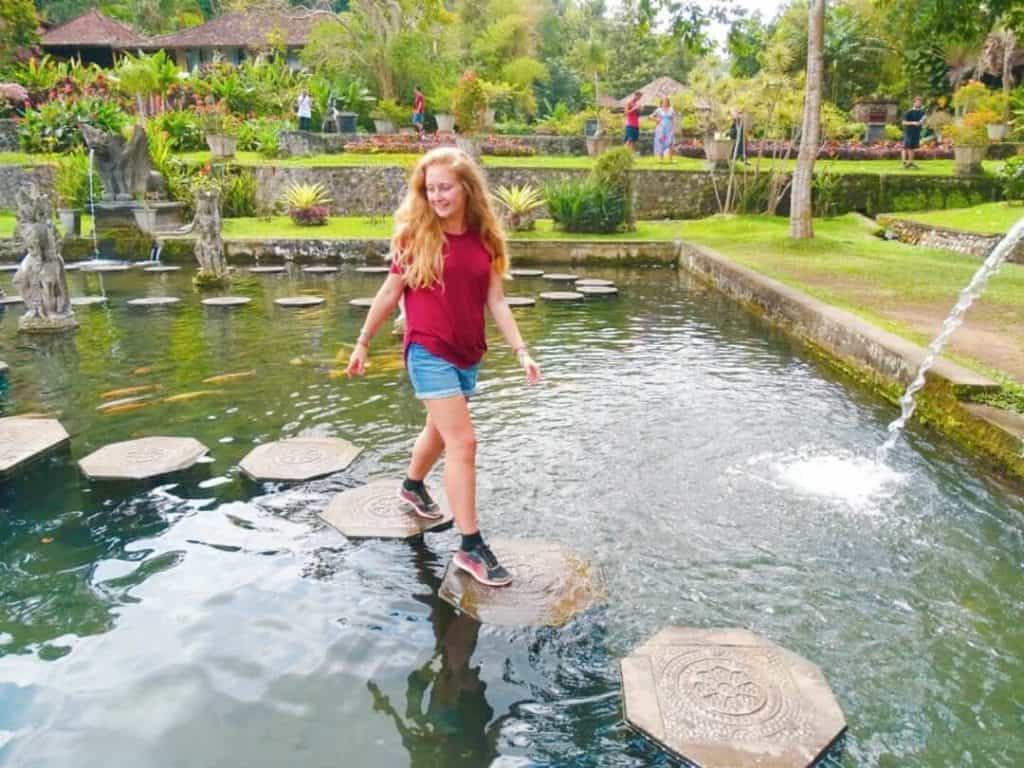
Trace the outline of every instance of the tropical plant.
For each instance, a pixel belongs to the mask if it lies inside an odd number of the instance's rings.
[[[956,146],[987,146],[990,142],[987,129],[987,118],[985,112],[976,112],[967,115],[958,123],[954,122],[945,129],[944,134]]]
[[[544,205],[544,197],[537,188],[529,184],[524,185],[500,186],[496,187],[494,195],[504,209],[504,222],[507,228],[514,231],[526,231],[534,228],[537,209]]]
[[[957,89],[953,96],[952,102],[958,113],[962,115],[976,110],[982,107],[990,97],[990,92],[984,84],[976,80],[972,80]]]
[[[180,152],[195,151],[205,149],[205,144],[202,127],[198,116],[194,110],[169,110],[149,120],[147,130],[150,134],[162,132],[167,134],[168,140],[173,151]]]
[[[399,104],[393,99],[382,99],[375,106],[371,113],[371,117],[376,120],[389,121],[397,126],[406,123],[411,114],[411,109]]]
[[[1019,155],[1009,159],[999,167],[997,174],[1003,185],[1003,195],[1006,200],[1016,203],[1024,202],[1024,155]]]
[[[634,224],[634,212],[632,203],[634,191],[632,171],[634,166],[634,153],[626,147],[620,147],[604,153],[599,157],[590,176],[591,183],[600,188],[610,190],[620,197],[622,201],[623,221],[627,228],[632,228]]]
[[[237,137],[240,127],[241,120],[231,112],[225,102],[218,103],[202,107],[196,110],[200,126],[205,135],[217,135]]]
[[[73,101],[59,99],[45,102],[36,109],[26,111],[18,129],[21,148],[28,152],[64,152],[75,146],[85,146],[80,129],[81,123],[87,123],[93,127],[108,132],[120,132],[131,120],[116,102],[98,98],[87,97]]]
[[[294,182],[285,191],[281,199],[288,214],[297,225],[321,225],[326,224],[329,212],[328,206],[332,201],[322,183],[304,183]]]
[[[482,82],[475,72],[470,70],[463,73],[456,86],[452,96],[452,109],[459,132],[463,134],[470,135],[480,132],[485,124],[485,114],[487,107],[487,96]]]
[[[89,200],[89,157],[81,147],[76,147],[70,151],[64,154],[58,159],[54,177],[54,187],[58,200],[59,208],[82,208],[86,206]],[[101,196],[101,191],[99,187],[99,179],[97,175],[94,179],[94,194],[97,198]]]
[[[927,115],[924,122],[925,126],[931,130],[935,135],[941,139],[945,132],[945,130],[952,122],[952,117],[946,110],[936,110]]]
[[[281,131],[292,129],[294,125],[291,121],[267,117],[246,120],[240,123],[237,131],[238,143],[238,149],[245,151],[255,151],[266,157],[276,157],[279,153],[279,135]]]
[[[566,232],[593,233],[611,233],[619,231],[626,221],[625,201],[616,191],[597,186],[591,180],[585,181],[570,181],[545,187],[544,196],[549,213],[557,226]]]

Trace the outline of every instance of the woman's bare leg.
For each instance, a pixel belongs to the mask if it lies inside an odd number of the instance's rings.
[[[475,470],[476,440],[466,398],[460,395],[423,401],[428,411],[430,423],[439,434],[443,443],[445,456],[445,488],[448,502],[458,528],[462,534],[469,535],[478,532],[476,501],[476,475]]]
[[[414,445],[407,472],[408,478],[415,481],[421,481],[427,476],[438,460],[444,448],[444,444],[440,432],[434,427],[428,411],[426,422]]]

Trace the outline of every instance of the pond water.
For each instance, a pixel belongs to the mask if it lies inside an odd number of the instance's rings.
[[[423,415],[403,375],[398,339],[379,335],[368,378],[352,382],[338,376],[363,317],[347,300],[372,294],[379,279],[346,268],[337,276],[243,276],[232,292],[252,297],[251,305],[233,310],[202,308],[185,272],[107,274],[102,279],[110,307],[81,309],[78,333],[54,339],[19,337],[11,308],[0,319],[0,357],[12,366],[3,413],[54,412],[72,435],[71,447],[0,485],[0,766],[154,766],[640,766],[673,764],[623,724],[617,660],[665,625],[748,627],[820,664],[850,721],[843,766],[1011,765],[1024,763],[1023,500],[982,468],[915,426],[895,449],[887,472],[869,463],[897,410],[820,365],[795,343],[687,276],[668,269],[585,272],[618,281],[620,298],[515,310],[545,374],[541,386],[528,387],[496,336],[473,410],[480,440],[480,519],[488,535],[556,538],[603,567],[609,603],[560,629],[480,627],[434,597],[457,533],[429,534],[422,542],[348,541],[316,518],[332,494],[378,475],[400,475]],[[106,443],[151,434],[194,436],[208,445],[213,462],[159,485],[89,485],[73,462]],[[254,444],[307,432],[349,438],[366,451],[347,473],[300,485],[256,484],[240,476],[236,463]],[[272,299],[306,291],[327,297],[322,309],[283,310]],[[126,299],[163,293],[182,297],[178,306],[133,310]],[[98,274],[70,273],[73,294],[100,292]],[[544,282],[520,278],[509,293],[536,295]],[[107,412],[96,408],[123,395],[149,398]],[[208,383],[210,376],[251,372],[249,376]]]

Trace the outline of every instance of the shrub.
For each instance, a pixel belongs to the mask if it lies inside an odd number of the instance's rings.
[[[281,198],[287,210],[288,214],[296,224],[305,226],[312,225],[322,225],[326,223],[329,211],[328,205],[333,201],[328,197],[326,188],[320,183],[292,183]]]
[[[376,120],[386,120],[391,122],[396,126],[401,126],[411,120],[411,109],[399,104],[393,99],[382,99],[376,105],[371,113],[371,117]]]
[[[1018,202],[1024,201],[1024,155],[1019,155],[1009,159],[1000,166],[997,173],[1003,184],[1003,194],[1005,199]]]
[[[620,230],[626,217],[624,198],[616,191],[595,185],[591,180],[581,182],[573,181],[547,186],[544,193],[548,209],[555,223],[564,231],[583,233],[612,233]]]
[[[79,127],[80,123],[87,123],[93,127],[109,132],[120,132],[129,124],[130,118],[117,103],[99,98],[88,97],[73,101],[58,99],[43,103],[38,108],[26,112],[19,128],[19,138],[22,148],[28,152],[63,152],[85,144]]]
[[[237,131],[238,149],[244,151],[253,151],[258,152],[265,157],[276,157],[279,153],[279,135],[281,131],[290,129],[292,125],[290,120],[264,117],[252,119],[240,123]]]
[[[83,208],[89,203],[89,159],[85,151],[80,146],[58,158],[55,175],[54,184],[59,206],[65,208]],[[93,191],[96,200],[101,197],[100,180],[98,175],[94,175],[93,182]]]
[[[591,174],[591,180],[596,186],[608,189],[616,194],[622,199],[624,216],[623,222],[628,228],[632,228],[635,220],[632,202],[634,192],[632,170],[634,166],[634,153],[625,147],[620,147],[604,153],[598,159]]]
[[[526,231],[534,228],[536,210],[544,204],[544,199],[539,190],[530,184],[520,186],[514,185],[510,187],[498,186],[495,190],[495,196],[504,209],[504,223],[510,229],[516,231]]]
[[[897,125],[887,124],[884,127],[884,135],[886,140],[891,141],[900,141],[903,137],[903,128]]]
[[[990,98],[988,90],[984,84],[978,81],[972,80],[957,89],[952,100],[954,107],[964,113],[971,112],[982,107],[986,101]]]
[[[961,123],[955,123],[947,127],[944,133],[956,146],[986,146],[990,143],[988,138],[986,117],[984,112],[974,112],[964,117]]]
[[[177,152],[182,152],[202,150],[206,148],[203,132],[198,118],[193,110],[170,110],[150,119],[148,126],[158,132],[166,132],[171,148]]]
[[[218,185],[220,189],[220,204],[222,216],[228,218],[251,217],[256,215],[256,184],[255,175],[250,168],[229,167],[220,166],[224,169]],[[326,221],[326,212],[323,217]]]
[[[462,133],[467,135],[480,132],[485,124],[485,112],[487,108],[487,99],[485,90],[482,82],[473,71],[467,71],[460,77],[452,96],[452,108],[458,130]]]

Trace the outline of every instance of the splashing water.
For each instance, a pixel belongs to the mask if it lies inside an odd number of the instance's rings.
[[[805,455],[781,459],[773,465],[780,483],[803,494],[832,499],[858,509],[873,507],[884,498],[894,495],[893,488],[904,479],[903,475],[866,457],[849,455],[841,452],[821,455]]]
[[[944,322],[940,334],[928,345],[928,353],[920,366],[914,379],[900,399],[901,416],[888,425],[889,437],[876,453],[876,460],[880,463],[885,463],[890,452],[898,440],[901,432],[915,411],[916,406],[915,395],[923,388],[927,374],[952,334],[962,323],[965,314],[975,299],[981,295],[989,278],[997,271],[1016,245],[1024,236],[1024,219],[1022,217],[992,251],[960,294],[957,302]]]

